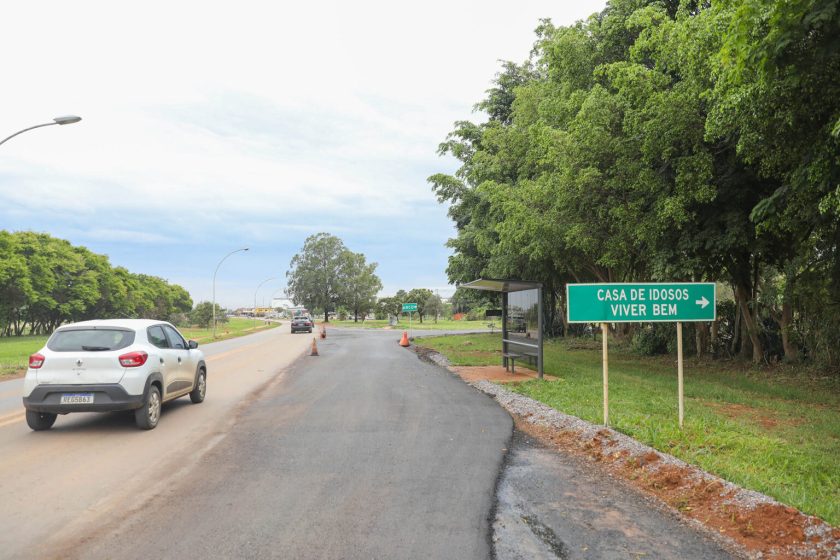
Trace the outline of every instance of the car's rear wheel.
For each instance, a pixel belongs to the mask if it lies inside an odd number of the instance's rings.
[[[57,414],[37,412],[37,411],[26,410],[26,421],[30,428],[35,431],[41,431],[50,429],[56,421]]]
[[[143,406],[135,410],[135,420],[138,427],[147,430],[155,428],[159,421],[161,410],[161,399],[159,390],[154,384],[150,388]]]
[[[205,399],[206,391],[206,373],[202,368],[198,374],[195,387],[189,394],[191,401],[196,404],[201,402]]]

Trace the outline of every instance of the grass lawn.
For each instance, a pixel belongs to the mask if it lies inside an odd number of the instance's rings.
[[[243,336],[258,331],[276,327],[280,324],[273,322],[267,323],[262,320],[256,320],[256,330],[254,319],[242,318],[232,318],[226,323],[217,323],[217,336],[216,341]],[[212,328],[189,327],[179,328],[179,331],[188,339],[194,340],[200,344],[212,342]],[[288,324],[287,320],[284,324]]]
[[[16,373],[27,368],[29,356],[42,348],[48,337],[46,336],[23,336],[21,337],[4,337],[0,338],[0,379],[4,376]]]
[[[42,348],[48,337],[44,336],[25,336],[21,337],[0,337],[0,378],[25,370],[28,364],[28,357]],[[227,323],[217,325],[217,341],[245,335],[255,332],[253,319],[233,318]],[[195,340],[200,343],[209,343],[212,339],[212,330],[195,327],[187,327],[178,329],[187,339]],[[278,326],[278,323],[266,323],[262,321],[257,321],[257,331]]]
[[[610,348],[610,423],[615,429],[749,489],[757,490],[835,525],[840,525],[840,385],[837,376],[827,377],[801,367],[781,366],[759,369],[735,362],[686,360],[685,368],[685,429],[677,427],[677,387],[675,357],[641,357],[619,349]],[[591,340],[547,341],[544,351],[545,372],[561,378],[558,382],[532,381],[512,385],[511,389],[545,403],[561,411],[597,424],[602,421],[602,380],[600,343]],[[421,345],[437,349],[457,365],[501,364],[501,336],[487,334],[425,338]]]
[[[459,321],[449,320],[440,320],[436,323],[432,320],[427,319],[421,324],[418,320],[413,320],[410,327],[412,331],[417,330],[488,330],[489,321],[471,321],[463,320]],[[330,321],[329,326],[339,327],[360,328],[383,328],[388,326],[388,320],[371,320],[355,322],[352,319],[344,321]],[[395,330],[409,330],[409,323],[407,319],[402,319],[398,326],[394,327]],[[501,327],[496,326],[497,330]]]

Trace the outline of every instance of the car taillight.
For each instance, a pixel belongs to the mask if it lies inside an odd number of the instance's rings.
[[[38,353],[29,356],[29,368],[33,369],[37,369],[41,368],[45,360],[44,356]]]
[[[137,367],[142,366],[146,362],[148,358],[148,354],[142,350],[138,352],[133,352],[125,354],[119,356],[119,360],[120,364],[124,367]]]

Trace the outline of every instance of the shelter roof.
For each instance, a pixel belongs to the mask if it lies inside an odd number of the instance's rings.
[[[502,292],[514,292],[542,288],[542,284],[538,282],[534,282],[511,279],[478,279],[468,283],[460,285],[460,287],[489,291]]]

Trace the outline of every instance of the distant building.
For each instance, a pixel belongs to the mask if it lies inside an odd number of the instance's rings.
[[[272,300],[271,307],[275,309],[279,308],[286,310],[294,308],[295,306],[291,299],[287,298],[273,298]]]

